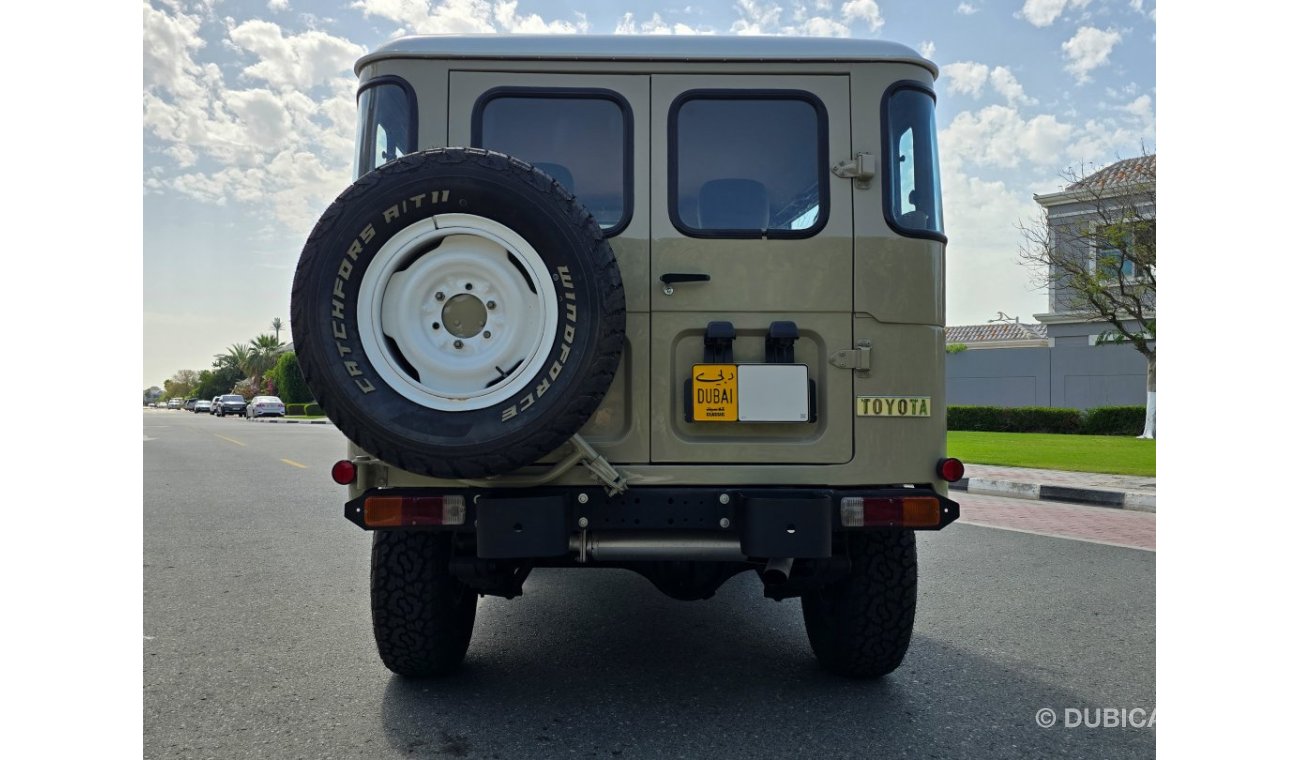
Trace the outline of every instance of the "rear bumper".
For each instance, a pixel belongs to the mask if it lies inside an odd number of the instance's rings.
[[[451,531],[473,539],[479,559],[537,559],[577,555],[579,561],[598,560],[630,561],[668,559],[731,561],[777,558],[824,558],[832,556],[833,534],[894,529],[939,530],[959,518],[959,504],[927,488],[780,488],[638,487],[612,498],[598,487],[545,487],[526,489],[479,489],[375,488],[346,503],[345,516],[363,529]],[[414,497],[423,500],[449,496],[463,499],[463,520],[460,510],[454,510],[456,524],[367,524],[366,500],[375,497]],[[930,500],[937,506],[928,525],[890,519],[889,505]],[[844,524],[843,500],[857,498],[869,504],[863,525]]]

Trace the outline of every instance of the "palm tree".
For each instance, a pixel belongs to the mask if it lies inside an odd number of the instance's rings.
[[[252,339],[247,365],[249,377],[256,381],[260,381],[261,376],[267,371],[274,367],[284,346],[275,336],[268,334],[261,334]]]
[[[249,370],[249,361],[251,354],[251,349],[248,344],[238,343],[228,347],[226,354],[215,355],[213,365],[216,368],[232,367],[247,374]]]
[[[283,324],[280,318],[276,317],[271,322],[271,326],[275,333],[275,338],[278,343],[279,337],[278,339],[279,333],[283,326]]]

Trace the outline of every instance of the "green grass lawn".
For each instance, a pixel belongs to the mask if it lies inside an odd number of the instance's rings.
[[[1154,440],[1142,440],[1128,437],[1049,434],[948,431],[948,454],[967,463],[1155,477],[1156,472],[1156,449]]]

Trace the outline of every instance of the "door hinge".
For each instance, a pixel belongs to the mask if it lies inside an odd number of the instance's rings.
[[[836,351],[831,356],[829,362],[832,366],[842,369],[848,369],[867,373],[870,369],[871,357],[871,341],[863,340],[857,342],[856,348]]]
[[[831,171],[838,177],[854,180],[855,187],[862,189],[869,187],[871,179],[876,175],[876,161],[875,156],[869,153],[859,152],[852,159],[840,162],[833,167]]]

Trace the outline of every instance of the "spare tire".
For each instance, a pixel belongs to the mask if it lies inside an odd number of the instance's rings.
[[[305,381],[325,413],[356,445],[382,460],[412,472],[453,479],[505,473],[536,461],[575,434],[597,407],[612,381],[624,343],[625,306],[621,277],[612,251],[595,219],[563,186],[528,164],[500,153],[470,148],[446,148],[408,155],[365,175],[341,194],[322,216],[305,244],[293,282],[291,313],[294,346]]]

